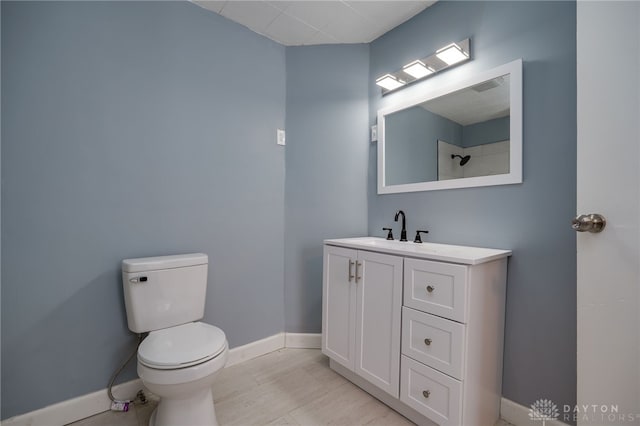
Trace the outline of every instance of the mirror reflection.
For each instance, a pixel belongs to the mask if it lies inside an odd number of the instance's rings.
[[[386,115],[384,137],[385,185],[397,185],[505,174],[510,174],[510,75],[506,74]]]

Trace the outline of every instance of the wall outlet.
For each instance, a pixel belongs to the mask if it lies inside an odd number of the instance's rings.
[[[285,130],[283,129],[277,129],[277,144],[280,145],[284,146],[285,144]]]
[[[371,134],[370,138],[371,142],[376,142],[378,139],[378,132],[377,125],[373,125],[372,127],[371,125]]]

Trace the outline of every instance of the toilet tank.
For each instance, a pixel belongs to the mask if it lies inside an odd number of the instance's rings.
[[[122,260],[122,272],[125,304],[129,329],[136,333],[141,333],[166,328],[199,320],[203,318],[205,305],[208,267],[208,255],[200,253],[129,259]]]

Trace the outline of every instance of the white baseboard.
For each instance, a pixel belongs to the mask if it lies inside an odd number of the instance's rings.
[[[321,333],[278,333],[278,334],[238,347],[233,348],[229,350],[229,355],[226,366],[228,367],[286,347],[287,348],[319,349],[321,346]]]
[[[506,421],[516,426],[541,426],[541,420],[533,420],[529,417],[530,409],[517,403],[503,397],[501,400],[501,418]],[[567,424],[557,420],[547,420],[544,422],[546,426],[568,426]]]
[[[288,348],[316,349],[321,349],[321,333],[285,333],[285,347]]]
[[[106,388],[95,392],[61,402],[21,415],[1,421],[2,426],[46,426],[63,425],[86,418],[105,411],[109,409],[111,402]],[[142,382],[139,378],[131,381],[114,386],[112,390],[115,397],[122,399],[133,399],[138,391],[143,388]]]
[[[278,334],[244,345],[230,349],[229,352],[226,367],[232,366],[237,364],[263,355],[285,347],[285,333],[278,333]]]
[[[67,400],[27,413],[0,421],[1,426],[46,426],[63,425],[89,417],[109,410],[111,402],[106,389]],[[230,349],[226,366],[228,367],[286,347],[291,348],[300,348],[319,349],[321,342],[321,334],[295,333],[286,333],[282,332],[277,334],[248,344]],[[113,387],[113,393],[117,398],[126,399],[133,399],[138,390],[144,388],[140,379],[136,379]]]

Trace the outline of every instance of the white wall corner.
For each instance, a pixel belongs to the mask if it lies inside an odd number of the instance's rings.
[[[530,407],[526,407],[503,397],[501,401],[500,417],[504,420],[516,426],[541,426],[541,420],[533,420],[529,415],[530,411]],[[544,420],[545,426],[568,426],[567,424],[559,420]],[[563,414],[559,406],[559,416],[561,420]]]

